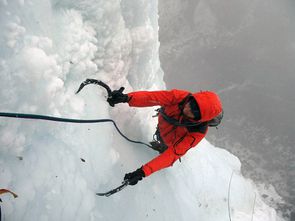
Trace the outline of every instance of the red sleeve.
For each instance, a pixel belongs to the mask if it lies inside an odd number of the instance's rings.
[[[175,90],[167,91],[140,91],[128,93],[129,98],[130,98],[129,102],[129,106],[138,107],[159,106],[166,106],[176,104],[182,101],[189,93],[188,91],[179,90],[173,89]]]
[[[171,146],[164,152],[143,166],[143,170],[144,172],[146,177],[157,171],[167,167],[172,166],[174,162],[182,156],[191,148],[197,145],[205,136],[205,134],[198,133],[194,133],[194,136],[190,135],[188,135],[175,147]]]

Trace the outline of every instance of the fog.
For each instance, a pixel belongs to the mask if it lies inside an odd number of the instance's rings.
[[[283,211],[290,209],[294,211],[295,199],[295,150],[294,146],[295,120],[294,116],[295,108],[294,88],[295,78],[294,72],[295,68],[295,36],[294,15],[295,3],[290,0],[277,1],[267,0],[260,1],[256,0],[245,1],[239,0],[206,0],[174,0],[167,2],[159,0],[159,19],[160,57],[161,65],[165,73],[165,81],[168,88],[184,88],[192,91],[207,90],[215,90],[221,95],[224,107],[225,115],[223,125],[216,131],[210,133],[208,140],[218,146],[225,147],[241,159],[243,174],[259,182],[273,184],[280,194],[286,200],[286,204],[276,204],[277,209]],[[265,195],[265,201],[272,204],[267,195]]]

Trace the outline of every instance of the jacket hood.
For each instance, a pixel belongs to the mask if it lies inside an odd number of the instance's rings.
[[[206,91],[202,92],[198,92],[193,94],[193,96],[197,102],[199,106],[201,114],[201,118],[200,120],[201,122],[205,122],[211,120],[217,116],[222,112],[222,105],[219,96],[215,93],[211,91]]]

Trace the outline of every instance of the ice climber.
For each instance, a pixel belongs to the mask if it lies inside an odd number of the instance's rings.
[[[221,122],[223,115],[223,111],[221,102],[217,94],[211,91],[207,91],[192,93],[183,90],[159,91],[139,91],[126,94],[123,93],[124,88],[112,92],[112,96],[108,100],[109,104],[112,106],[119,103],[127,103],[132,107],[140,107],[161,106],[158,110],[158,124],[154,140],[150,143],[154,149],[161,153],[156,157],[135,171],[125,175],[124,180],[129,180],[131,185],[135,185],[139,181],[157,171],[173,165],[173,163],[186,153],[190,148],[194,147],[204,138],[208,131],[208,126],[216,126]]]

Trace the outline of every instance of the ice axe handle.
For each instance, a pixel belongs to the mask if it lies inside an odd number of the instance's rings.
[[[124,180],[120,186],[107,192],[103,193],[96,193],[97,196],[104,196],[108,197],[122,190],[133,182],[137,180],[138,179],[133,178],[135,179],[130,180],[126,179],[128,180]]]

